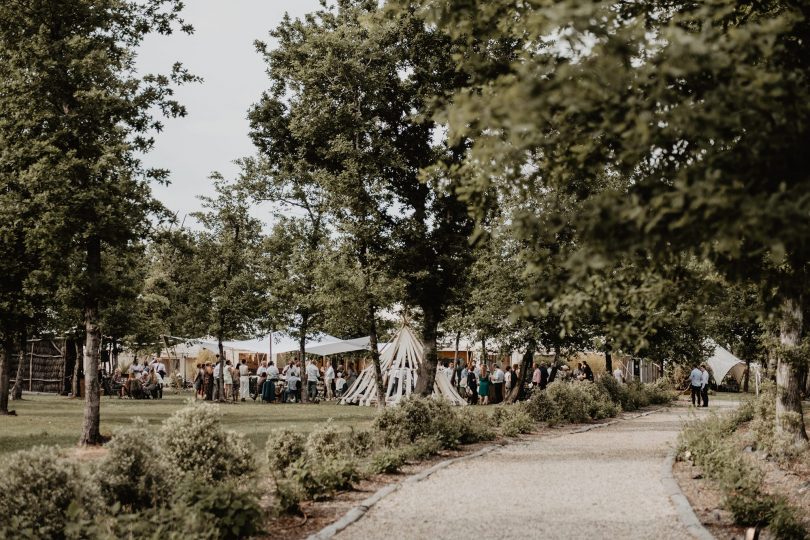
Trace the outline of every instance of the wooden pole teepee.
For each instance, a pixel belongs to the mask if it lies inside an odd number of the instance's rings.
[[[394,404],[404,397],[409,396],[413,391],[419,366],[422,361],[422,344],[406,320],[393,338],[383,349],[380,360],[384,386],[386,390],[386,404]],[[355,404],[367,406],[376,406],[377,396],[373,366],[367,366],[341,400],[340,404]],[[450,382],[450,378],[444,372],[446,368],[439,366],[433,389],[433,395],[447,400],[456,405],[466,405],[466,401],[461,397]]]

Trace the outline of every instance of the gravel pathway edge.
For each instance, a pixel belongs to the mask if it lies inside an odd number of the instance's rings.
[[[677,456],[677,449],[673,448],[669,453],[661,468],[661,482],[672,504],[675,509],[679,520],[696,539],[703,540],[714,540],[715,537],[703,526],[674,477],[672,470]]]

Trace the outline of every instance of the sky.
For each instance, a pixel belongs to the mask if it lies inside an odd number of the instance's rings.
[[[265,63],[254,47],[254,40],[259,39],[272,44],[268,32],[279,24],[286,11],[295,19],[320,8],[317,0],[187,0],[183,17],[196,28],[193,35],[151,36],[143,43],[138,55],[138,69],[143,73],[168,73],[173,63],[179,60],[194,74],[203,78],[204,82],[180,87],[175,94],[178,100],[187,107],[188,115],[182,119],[165,119],[163,132],[156,134],[156,147],[144,159],[146,166],[170,169],[171,186],[153,186],[155,196],[176,213],[181,222],[189,213],[201,209],[198,195],[213,195],[213,190],[209,175],[216,170],[228,178],[234,178],[238,171],[235,159],[253,154],[254,150],[248,136],[247,112],[251,105],[257,102],[268,85]],[[188,217],[185,225],[194,225]]]

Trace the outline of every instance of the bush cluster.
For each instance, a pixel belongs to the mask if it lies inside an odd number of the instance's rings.
[[[165,421],[161,429],[154,431],[141,421],[119,432],[108,445],[108,453],[99,462],[83,463],[65,457],[54,449],[38,448],[13,454],[4,460],[2,466],[4,485],[0,493],[0,515],[11,517],[0,524],[0,537],[35,538],[205,538],[210,540],[240,538],[254,534],[261,521],[257,497],[236,480],[254,474],[247,440],[223,430],[217,409],[210,405],[190,405]]]
[[[612,400],[610,394],[596,384],[587,382],[571,383],[559,381],[549,385],[545,391],[535,393],[526,404],[526,409],[528,413],[534,420],[547,422],[550,426],[564,423],[581,423],[616,416],[620,411],[620,405]]]
[[[597,380],[596,384],[609,398],[615,404],[619,405],[623,411],[633,411],[650,405],[670,403],[677,395],[670,390],[666,380],[662,379],[654,384],[644,384],[637,381],[632,381],[626,384],[619,384],[612,376],[603,376]]]
[[[700,467],[708,477],[717,483],[724,495],[723,504],[732,514],[739,525],[748,526],[767,524],[776,538],[806,538],[807,534],[793,509],[784,497],[766,493],[760,489],[764,474],[752,458],[741,451],[741,442],[733,435],[740,424],[752,419],[752,407],[744,406],[737,413],[721,416],[714,414],[706,418],[688,423],[681,434],[679,442],[679,457],[687,458]]]

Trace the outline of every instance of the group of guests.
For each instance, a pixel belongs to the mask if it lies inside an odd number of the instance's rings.
[[[255,400],[260,397],[263,403],[281,402],[294,403],[303,401],[301,393],[305,390],[309,402],[316,402],[320,401],[319,381],[323,382],[323,397],[327,400],[339,398],[358,376],[350,366],[345,373],[342,364],[336,370],[330,362],[320,369],[314,361],[308,359],[302,369],[300,360],[292,360],[280,370],[273,360],[261,362],[256,372],[256,385],[252,392],[250,386],[251,373],[246,363],[238,360],[234,366],[231,360],[226,360],[225,369],[220,377],[220,367],[217,354],[217,361],[198,364],[194,387],[197,397],[204,400],[219,400],[220,381],[223,388],[223,399],[237,401]]]
[[[249,369],[246,363],[238,360],[235,364],[230,360],[224,361],[224,371],[219,361],[219,355],[215,355],[217,359],[213,362],[200,363],[196,365],[196,373],[193,385],[197,398],[210,401],[217,400],[245,401],[250,396],[249,387]]]
[[[158,358],[154,356],[151,360],[147,360],[141,365],[137,359],[128,367],[126,377],[119,367],[115,369],[112,378],[112,390],[118,394],[119,398],[148,399],[161,399],[163,395],[163,385],[167,376],[166,365]]]

